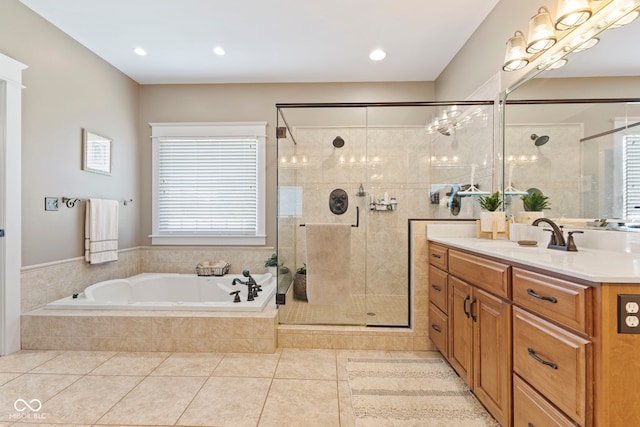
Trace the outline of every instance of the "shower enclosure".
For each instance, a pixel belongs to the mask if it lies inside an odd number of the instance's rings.
[[[461,197],[456,193],[474,186],[488,191],[495,187],[494,167],[494,101],[442,103],[310,104],[277,104],[278,206],[279,319],[284,324],[325,324],[411,327],[412,291],[410,257],[410,228],[415,220],[472,218],[478,217],[477,197]],[[315,275],[303,275],[308,259],[307,232],[309,224],[341,224],[352,226],[344,238],[320,243],[334,245],[323,249],[330,252],[342,250],[340,258],[323,264],[322,258],[312,258]],[[337,292],[328,303],[316,304],[306,293],[311,292]],[[337,282],[348,283],[347,289],[336,290]]]

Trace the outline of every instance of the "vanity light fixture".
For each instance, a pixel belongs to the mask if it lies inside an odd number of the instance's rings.
[[[385,58],[386,57],[386,53],[384,50],[380,49],[375,49],[377,50],[374,50],[370,53],[369,58],[373,61],[379,61]]]
[[[555,56],[553,56],[548,60],[544,62],[538,66],[538,70],[553,70],[558,69],[566,65],[568,61],[566,58],[559,57]]]
[[[591,16],[593,12],[590,6],[588,0],[558,0],[555,27],[557,30],[562,31],[570,29],[580,25],[588,20]]]
[[[577,46],[571,52],[579,52],[584,51],[593,47],[599,43],[600,39],[597,37],[585,38],[587,37],[578,38],[578,39],[570,45]]]
[[[606,21],[611,22],[613,23],[607,27],[609,29],[613,29],[621,27],[630,23],[640,16],[640,11],[637,9],[637,2],[633,0],[629,0],[616,11],[612,12],[606,19]],[[635,10],[632,9],[636,8]]]
[[[147,53],[143,48],[139,47],[135,47],[134,49],[133,47],[133,52],[138,55],[140,56],[144,56],[148,54]]]
[[[530,19],[528,37],[529,42],[526,48],[526,52],[531,54],[541,52],[550,48],[557,42],[550,14],[547,8],[543,6],[539,8],[538,13]]]
[[[522,32],[516,31],[513,36],[507,41],[507,45],[503,67],[503,70],[509,72],[518,70],[524,68],[529,62],[528,56],[526,52],[527,46]]]
[[[216,55],[221,56],[225,55],[225,51],[222,47],[218,46],[216,46],[213,50],[213,51]]]

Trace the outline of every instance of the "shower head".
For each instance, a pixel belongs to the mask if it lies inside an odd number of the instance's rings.
[[[440,133],[445,136],[449,136],[451,135],[451,131],[450,128],[446,127],[440,127],[436,130]]]
[[[344,146],[345,142],[343,138],[339,136],[337,136],[333,141],[333,146],[336,148],[341,148]]]
[[[546,144],[549,140],[549,136],[545,135],[541,136],[535,135],[537,134],[533,134],[529,137],[534,141],[535,146],[541,146]]]

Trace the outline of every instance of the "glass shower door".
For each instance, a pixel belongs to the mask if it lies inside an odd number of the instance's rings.
[[[281,282],[279,292],[285,294],[286,303],[280,306],[280,322],[287,324],[321,324],[366,325],[366,276],[367,230],[365,189],[367,185],[367,149],[366,108],[313,108],[279,109],[278,123],[278,257],[281,272],[291,272],[292,283]],[[341,231],[348,236],[332,241],[333,247],[324,248],[325,254],[308,258],[315,265],[307,265],[307,253],[315,253],[314,246],[327,244],[313,239],[307,240],[307,236],[325,225],[343,224]],[[305,274],[307,266],[314,271],[309,277]]]

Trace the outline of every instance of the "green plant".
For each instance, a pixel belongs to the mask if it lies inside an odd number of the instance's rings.
[[[489,211],[496,211],[502,204],[502,200],[499,192],[497,191],[489,196],[483,196],[479,197],[479,203],[482,210]]]
[[[296,270],[296,272],[297,274],[306,275],[307,271],[306,268],[306,264],[304,264],[304,265]]]
[[[541,211],[545,209],[550,209],[549,197],[537,192],[534,192],[527,195],[521,197],[524,207],[526,211]]]
[[[270,258],[268,258],[265,262],[265,267],[274,267],[278,266],[277,254],[275,253],[273,253]]]

